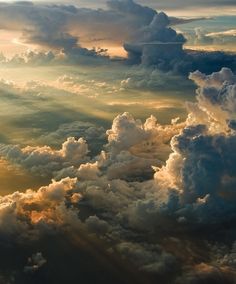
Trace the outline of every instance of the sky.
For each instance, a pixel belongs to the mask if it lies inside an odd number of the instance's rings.
[[[236,192],[236,8],[235,1],[205,0],[159,0],[114,0],[104,1],[86,0],[32,1],[0,1],[0,230],[0,284],[62,284],[67,283],[162,284],[235,283],[236,275]]]
[[[194,12],[193,8],[198,9],[204,13],[203,11],[210,7],[215,9],[213,10],[218,10],[218,12],[210,10],[208,10],[208,14],[213,12],[219,14],[229,14],[227,13],[233,14],[235,10],[235,2],[232,0],[227,1],[225,0],[210,0],[206,1],[200,0],[187,0],[189,1],[181,0],[172,1],[170,0],[165,1],[145,0],[138,0],[136,2],[144,6],[148,6],[154,9],[159,10],[176,11],[179,13],[183,13],[183,10],[189,10],[191,15],[196,16],[196,9]],[[83,0],[71,1],[72,0],[63,1],[53,0],[51,1],[37,0],[34,2],[45,3],[54,3],[71,4],[82,7],[99,8],[105,8],[107,0],[98,0],[100,1],[91,0],[87,1]],[[4,1],[7,2],[14,2],[12,1]]]

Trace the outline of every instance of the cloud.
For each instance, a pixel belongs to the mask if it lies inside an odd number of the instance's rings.
[[[176,269],[176,260],[172,255],[162,251],[161,247],[157,245],[137,244],[127,242],[123,242],[117,246],[117,250],[122,253],[127,261],[130,259],[134,259],[134,261],[138,267],[142,270],[150,273],[154,272],[163,275]]]
[[[173,10],[187,8],[199,8],[197,7],[204,8],[217,7],[218,9],[221,7],[234,6],[234,1],[232,0],[223,1],[217,0],[209,0],[206,2],[202,0],[196,0],[198,1],[191,0],[186,3],[186,2],[182,0],[178,0],[173,3],[172,1],[166,1],[164,4],[160,2],[161,3],[157,3],[157,2],[153,0],[149,0],[149,5],[156,9],[168,9]],[[145,1],[143,0],[142,0],[141,3]]]
[[[190,112],[189,117],[189,123],[194,124],[194,119],[201,123],[208,125],[209,131],[216,132],[225,132],[229,131],[229,122],[234,120],[235,116],[235,88],[236,78],[230,69],[226,68],[222,68],[221,71],[212,74],[207,76],[198,71],[190,74],[190,79],[192,79],[199,87],[197,91],[198,94],[197,99],[199,104],[188,104]],[[197,115],[197,109],[199,109],[199,115]]]
[[[76,179],[71,179],[67,178],[58,182],[53,181],[50,185],[41,188],[37,191],[28,190],[24,193],[16,192],[11,195],[1,196],[0,200],[1,206],[0,210],[1,220],[1,239],[6,235],[10,237],[19,237],[19,241],[22,238],[31,239],[35,237],[38,238],[38,232],[40,235],[40,225],[42,231],[47,229],[43,224],[54,225],[69,221],[66,218],[72,218],[71,221],[75,216],[71,210],[66,210],[65,201],[66,194],[76,185]],[[30,229],[33,224],[34,228]]]
[[[170,20],[166,14],[161,12],[155,15],[150,23],[146,26],[142,28],[134,34],[131,43],[125,43],[124,46],[125,49],[128,53],[128,57],[131,62],[138,63],[140,62],[145,65],[158,64],[159,61],[162,60],[174,58],[181,55],[182,51],[182,46],[185,41],[184,37],[180,34],[177,34],[173,29],[169,27]]]
[[[235,196],[236,174],[236,144],[235,123],[236,77],[228,67],[209,75],[209,70],[217,68],[226,62],[230,65],[235,64],[234,57],[219,53],[212,54],[188,52],[178,61],[173,52],[171,59],[157,63],[154,68],[140,68],[136,78],[129,77],[120,84],[122,88],[143,87],[158,88],[159,69],[186,72],[198,66],[207,70],[207,75],[198,70],[189,75],[198,87],[195,103],[187,103],[188,116],[184,123],[173,117],[171,125],[161,125],[153,115],[144,122],[125,112],[116,117],[107,133],[108,144],[103,148],[104,128],[97,129],[94,124],[75,121],[57,126],[53,131],[41,136],[39,140],[51,146],[22,146],[2,144],[0,148],[1,157],[28,170],[33,175],[46,176],[54,179],[51,183],[36,190],[31,189],[0,197],[0,246],[2,253],[0,263],[7,261],[0,273],[0,281],[14,283],[34,283],[35,277],[44,283],[65,283],[75,279],[82,283],[90,282],[94,271],[103,276],[103,283],[112,283],[105,278],[111,266],[120,271],[118,267],[128,266],[128,275],[133,272],[150,283],[195,283],[199,282],[232,283],[235,277],[235,231],[232,225],[236,217]],[[69,59],[97,56],[97,52],[84,49],[80,46],[72,28],[74,23],[79,25],[78,14],[89,23],[91,17],[109,29],[108,24],[114,17],[115,32],[127,25],[127,33],[121,39],[135,37],[147,41],[159,40],[165,43],[177,40],[182,46],[183,38],[170,28],[168,16],[136,4],[132,1],[109,1],[110,10],[81,10],[71,6],[39,6],[24,3],[12,4],[2,4],[3,10],[16,18],[11,24],[13,29],[17,28],[18,18],[27,27],[32,23],[32,29],[25,31],[24,39],[64,50]],[[64,88],[78,93],[79,78],[67,75],[57,80]],[[40,53],[28,53],[33,62],[57,61],[52,53]],[[26,87],[27,91],[36,94],[46,92],[48,87],[38,82],[30,82]],[[14,93],[18,87],[13,82],[1,81],[0,88]],[[90,82],[93,86],[111,91],[103,82]],[[55,16],[56,20],[47,34],[43,31]],[[152,56],[152,50],[147,49],[143,61],[148,64],[147,56]],[[99,263],[106,263],[105,274],[101,273]],[[25,8],[32,13],[32,18],[25,19]],[[94,151],[89,153],[87,142],[79,136],[84,136]],[[61,32],[54,35],[47,41],[54,28]],[[127,283],[139,283],[126,277]],[[119,278],[113,277],[119,283],[123,283]],[[61,148],[57,149],[58,143],[62,143]],[[45,26],[40,23],[45,19]],[[34,277],[26,279],[17,277]],[[27,264],[27,256],[31,256]],[[11,9],[16,9],[12,15]]]
[[[176,209],[178,214],[182,214],[187,218],[191,218],[191,211],[194,217],[200,222],[222,222],[226,216],[233,219],[235,215],[234,197],[235,198],[234,192],[235,174],[233,167],[235,160],[235,156],[229,153],[234,153],[235,138],[236,140],[235,132],[230,126],[228,122],[234,117],[235,112],[234,108],[235,94],[235,77],[231,70],[225,68],[218,72],[208,76],[196,71],[190,76],[199,86],[197,98],[198,102],[194,104],[189,104],[191,110],[188,117],[186,127],[181,134],[174,137],[171,142],[173,151],[166,163],[166,166],[156,173],[157,183],[163,183],[163,186],[168,186],[168,178],[169,180],[169,188],[174,188],[181,191],[180,198],[183,203],[182,208]]]
[[[61,150],[54,150],[48,146],[38,147],[32,147],[28,146],[22,149],[16,145],[6,145],[2,144],[0,148],[1,157],[4,158],[13,163],[18,164],[31,171],[33,174],[43,176],[51,176],[52,172],[57,171],[67,166],[77,165],[77,166],[88,160],[87,153],[88,155],[88,147],[85,140],[81,138],[77,139],[70,137],[62,144]]]
[[[55,147],[56,147],[61,143],[67,139],[67,137],[75,137],[77,138],[82,137],[86,140],[89,145],[90,154],[93,156],[99,152],[104,144],[106,143],[106,138],[105,129],[94,124],[89,122],[77,121],[73,121],[75,122],[67,123],[60,125],[58,129],[53,132],[52,131],[48,133],[42,135],[38,140],[42,143]]]
[[[235,70],[235,55],[221,52],[212,52],[187,51],[182,48],[186,40],[183,35],[170,27],[173,18],[169,18],[166,14],[141,5],[129,0],[115,1],[108,1],[107,9],[100,9],[96,10],[68,5],[56,5],[36,4],[24,2],[10,3],[1,3],[0,17],[1,15],[0,27],[3,29],[23,32],[20,41],[46,49],[50,48],[51,51],[30,52],[22,56],[17,55],[10,59],[1,58],[1,61],[11,65],[20,65],[25,63],[29,65],[52,64],[75,65],[73,64],[94,65],[110,64],[115,59],[110,59],[107,53],[109,46],[123,46],[128,54],[128,63],[149,66],[153,65],[164,72],[172,71],[173,73],[186,74],[195,70],[210,73],[220,69],[224,66]],[[200,29],[196,29],[197,41],[208,43],[214,41],[219,37],[215,35],[214,39]],[[96,47],[91,49],[91,41]],[[102,42],[103,48],[99,47]]]
[[[136,119],[130,114],[125,112],[114,119],[111,129],[107,131],[108,143],[99,156],[97,152],[89,159],[87,142],[79,136],[83,133],[90,142],[96,144],[95,137],[101,142],[104,137],[104,130],[95,129],[94,125],[77,121],[61,125],[53,132],[41,136],[42,141],[48,141],[50,145],[68,137],[58,151],[51,146],[37,147],[22,147],[14,145],[1,145],[0,150],[1,156],[13,163],[22,166],[35,175],[54,177],[52,183],[37,190],[29,190],[0,197],[0,246],[19,247],[24,249],[24,241],[33,249],[27,256],[34,255],[26,270],[34,270],[34,266],[38,268],[48,257],[43,251],[41,256],[34,256],[38,244],[45,241],[44,237],[52,234],[55,242],[63,238],[70,240],[67,248],[77,252],[76,245],[84,242],[83,238],[94,239],[99,242],[90,244],[92,254],[96,254],[96,249],[103,250],[113,258],[121,259],[145,275],[154,275],[155,280],[163,283],[180,282],[193,283],[197,281],[231,281],[235,275],[232,261],[234,251],[230,248],[224,256],[216,258],[219,253],[208,247],[217,242],[217,248],[222,243],[230,247],[234,243],[235,233],[230,227],[236,218],[235,196],[236,175],[235,168],[236,157],[235,114],[235,76],[231,70],[224,67],[221,71],[208,75],[198,71],[189,75],[198,87],[196,103],[187,103],[188,116],[185,122],[179,123],[175,117],[170,125],[161,125],[153,115],[144,122]],[[58,80],[68,88],[74,88],[80,79],[66,76]],[[2,81],[1,88],[15,90],[16,86],[12,82]],[[151,71],[150,81],[146,83],[153,86],[158,73],[154,67]],[[37,82],[30,82],[27,88],[36,90],[45,88]],[[120,13],[131,13],[122,7],[116,8]],[[166,28],[166,17],[162,14],[161,20]],[[132,83],[130,79],[122,83],[123,87]],[[222,236],[229,232],[230,236],[226,241]],[[40,269],[36,269],[35,273],[45,273]],[[70,260],[62,258],[64,263]],[[226,58],[222,55],[222,63]],[[104,246],[100,247],[100,240]],[[215,54],[216,58],[221,55]]]
[[[63,56],[66,63],[75,64],[82,63],[87,59],[104,59],[104,50],[99,48],[88,49],[84,47],[81,47],[79,40],[80,34],[71,31],[72,27],[76,30],[76,26],[80,26],[89,11],[89,17],[93,18],[93,14],[96,14],[96,11],[83,9],[78,10],[75,6],[69,5],[54,5],[36,4],[29,2],[16,2],[11,4],[5,3],[1,3],[1,16],[0,27],[7,30],[20,31],[22,34],[19,40],[25,44],[32,44],[40,47],[41,48],[48,48],[61,53],[61,57]],[[49,62],[53,62],[56,56],[51,52],[42,53],[44,52],[31,52],[23,57],[16,56],[7,62],[11,64],[22,63],[25,61],[29,64],[44,64]]]
[[[126,79],[123,79],[120,84],[122,89],[139,89],[156,91],[165,90],[170,90],[175,89],[175,84],[176,80],[181,84],[181,88],[187,88],[185,87],[191,88],[191,84],[188,80],[184,80],[185,75],[181,76],[181,74],[174,74],[170,72],[167,74],[158,69],[156,66],[150,66],[147,68],[141,65],[139,66],[134,66],[126,72]]]
[[[144,124],[140,120],[136,120],[128,113],[123,113],[122,115],[118,115],[113,121],[112,128],[107,131],[108,139],[108,143],[107,147],[109,148],[111,153],[115,155],[121,151],[128,150],[135,154],[141,155],[142,151],[144,151],[143,156],[149,156],[148,152],[151,152],[152,157],[158,147],[163,147],[167,143],[174,133],[178,132],[178,128],[180,128],[180,125],[171,125],[163,126],[158,123],[156,118],[152,116],[147,119]],[[150,151],[146,148],[150,145]]]
[[[28,265],[24,267],[24,271],[27,273],[32,273],[36,271],[42,267],[47,261],[46,260],[43,256],[41,252],[37,252],[39,253],[34,254],[30,257],[28,259]]]
[[[134,33],[133,37],[130,42],[126,42],[124,45],[124,49],[128,52],[128,62],[131,64],[140,64],[145,67],[155,67],[160,70],[166,72],[170,71],[175,74],[187,74],[195,70],[199,70],[203,72],[210,73],[214,72],[215,70],[219,70],[224,66],[235,70],[235,55],[219,51],[213,52],[199,51],[195,51],[183,49],[183,46],[186,40],[182,34],[177,32],[169,27],[171,19],[165,14],[161,12],[161,13],[155,15],[151,23],[145,27],[141,28],[138,32]],[[203,43],[206,44],[214,44],[214,40],[210,36],[206,35],[202,29],[196,27],[194,39],[195,44]]]
[[[188,1],[187,3],[183,0],[178,0],[173,3],[172,1],[158,2],[154,0],[138,0],[137,2],[142,5],[147,5],[151,7],[156,10],[173,10],[177,11],[182,10],[181,11],[185,8],[189,9],[193,9],[193,8],[197,9],[202,8],[200,9],[213,8],[217,8],[225,11],[227,8],[232,9],[232,7],[235,4],[233,0],[224,1],[216,0],[209,0],[206,2],[202,0],[193,1],[193,0]],[[96,1],[90,1],[80,0],[79,2],[77,1],[65,1],[73,4],[78,5],[89,8],[104,8],[106,5],[107,0],[100,0],[99,3]],[[37,0],[37,2],[41,2],[41,0]],[[58,2],[56,1],[51,1],[54,2]]]
[[[87,55],[95,55],[95,53],[79,46],[79,37],[83,42],[83,38],[88,41],[88,38],[110,38],[114,36],[113,30],[118,31],[124,30],[124,26],[127,32],[119,35],[113,40],[118,41],[123,40],[138,28],[148,24],[156,13],[153,9],[139,5],[130,0],[128,1],[108,1],[108,10],[96,10],[80,8],[69,5],[50,5],[21,2],[9,4],[5,3],[1,3],[1,19],[0,26],[5,29],[17,30],[24,31],[22,39],[25,42],[49,46],[55,48],[64,49],[65,53],[71,52],[75,54],[79,53]],[[13,18],[15,21],[8,21]],[[112,31],[111,26],[114,27]]]
[[[223,68],[220,72],[216,72],[210,75],[206,75],[198,71],[191,74],[190,77],[198,86],[196,103],[187,103],[189,114],[185,123],[179,123],[174,119],[172,125],[161,126],[152,115],[144,124],[139,120],[135,120],[128,112],[116,117],[113,122],[111,129],[107,131],[108,143],[104,151],[87,164],[83,163],[89,161],[87,156],[88,150],[86,142],[82,139],[69,138],[62,146],[61,150],[53,150],[49,147],[28,147],[21,149],[16,146],[2,145],[1,154],[9,160],[30,169],[33,173],[42,174],[53,172],[57,179],[68,176],[77,177],[82,181],[91,180],[92,184],[100,183],[109,188],[109,183],[115,179],[126,181],[123,185],[129,188],[129,182],[140,181],[134,186],[143,188],[142,182],[147,181],[152,174],[153,166],[156,171],[153,183],[153,189],[149,188],[149,194],[142,200],[130,202],[124,197],[114,194],[111,187],[109,196],[104,197],[102,192],[92,187],[89,193],[89,199],[97,200],[99,206],[107,206],[107,202],[113,204],[113,209],[124,200],[124,204],[131,203],[126,210],[120,214],[126,216],[133,227],[155,222],[155,218],[151,221],[150,215],[167,214],[169,212],[179,221],[202,223],[222,223],[226,215],[230,218],[234,218],[235,214],[234,198],[235,174],[234,166],[235,160],[235,131],[233,126],[235,119],[235,75],[228,68]],[[139,193],[145,195],[143,190]],[[162,164],[166,159],[166,165]],[[108,201],[111,195],[112,201]]]
[[[208,33],[207,36],[210,37],[216,37],[220,36],[218,37],[225,36],[231,36],[235,37],[236,35],[236,30],[232,29],[233,30],[229,30],[218,32]]]
[[[195,284],[206,283],[230,283],[234,283],[235,273],[229,269],[225,268],[219,268],[205,263],[201,263],[201,264],[195,266],[193,271],[189,272],[183,277],[178,279],[176,283],[178,284],[181,283]]]
[[[197,21],[206,20],[212,19],[208,17],[197,17],[191,18],[193,17],[189,18],[180,18],[171,16],[169,17],[170,23],[172,26],[184,24],[193,22]]]
[[[102,90],[102,93],[106,93],[110,94],[118,91],[116,87],[112,84],[111,84],[102,78],[102,81],[99,77],[100,80],[90,79],[84,80],[79,76],[70,76],[65,74],[65,75],[58,77],[57,82],[56,82],[60,89],[63,89],[72,93],[78,94],[82,95],[80,94],[86,93],[87,96],[93,97],[97,96]],[[95,94],[91,94],[91,87],[92,89]],[[90,88],[88,86],[89,84]]]
[[[224,47],[225,51],[227,48],[227,46],[229,50],[231,46],[235,44],[236,38],[235,39],[236,33],[234,29],[216,32],[209,32],[203,28],[199,27],[198,27],[194,29],[195,33],[193,34],[186,34],[186,36],[188,40],[188,44],[198,45],[197,46],[201,45],[220,49],[221,45],[222,46],[222,51]]]
[[[112,179],[117,178],[130,179],[132,176],[136,178],[140,177],[145,178],[146,174],[148,177],[152,173],[152,166],[160,166],[170,151],[168,143],[172,136],[180,131],[182,125],[177,123],[171,125],[163,126],[159,124],[154,116],[152,116],[146,120],[144,124],[139,120],[135,120],[129,113],[125,113],[118,116],[114,119],[111,129],[107,131],[108,139],[108,143],[106,146],[108,152],[103,162],[103,167],[107,168],[107,176]]]
[[[132,0],[109,0],[108,2],[107,0],[107,5],[111,10],[116,11],[121,14],[125,15],[127,14],[142,18],[142,19],[144,22],[149,23],[151,19],[155,16],[156,12],[151,8],[145,6],[141,6],[141,5],[136,3]]]

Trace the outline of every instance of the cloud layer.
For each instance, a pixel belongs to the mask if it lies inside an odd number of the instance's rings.
[[[215,283],[234,283],[235,275],[234,251],[235,233],[232,225],[236,218],[235,195],[235,176],[236,148],[235,119],[236,77],[230,69],[224,68],[219,72],[207,75],[197,71],[189,76],[198,86],[196,103],[186,103],[189,113],[185,122],[179,123],[175,118],[170,125],[161,126],[152,115],[145,123],[134,119],[128,112],[118,116],[114,119],[111,129],[107,131],[108,143],[100,155],[87,159],[88,150],[86,142],[82,139],[68,138],[59,151],[48,147],[21,147],[2,145],[0,154],[10,161],[25,167],[34,174],[51,173],[55,178],[50,185],[42,187],[36,191],[17,192],[0,198],[0,214],[1,218],[0,229],[1,245],[7,243],[11,246],[21,246],[26,241],[31,244],[35,244],[55,231],[69,239],[85,236],[86,242],[92,242],[95,254],[97,241],[101,242],[107,255],[113,259],[122,259],[123,265],[128,262],[142,274],[150,278],[149,284],[158,280],[164,283],[196,283],[204,281]],[[46,250],[38,249],[29,253],[33,256],[24,264],[25,270],[35,273],[42,273],[50,263],[51,256]],[[155,170],[154,178],[150,178],[151,170]],[[77,246],[72,242],[72,248]],[[18,267],[16,273],[21,273]],[[128,283],[138,283],[133,280]],[[225,238],[226,232],[229,237]]]
[[[20,42],[39,47],[45,51],[29,52],[22,56],[17,55],[11,59],[1,58],[1,62],[13,65],[17,65],[25,63],[31,65],[59,64],[65,65],[72,64],[97,65],[111,63],[107,52],[111,46],[123,46],[128,54],[128,63],[148,66],[152,65],[165,72],[172,71],[176,73],[187,74],[192,71],[197,70],[208,73],[218,70],[225,66],[235,71],[235,55],[221,52],[193,52],[184,50],[183,45],[186,41],[183,35],[169,26],[179,19],[170,18],[164,13],[136,3],[132,0],[113,0],[107,2],[107,9],[78,8],[72,5],[57,5],[35,4],[29,2],[1,3],[0,20],[0,28],[10,31],[16,31],[21,33]],[[200,29],[196,29],[195,39],[200,42],[204,41],[213,42],[212,37],[219,38],[216,34],[204,34]],[[104,48],[99,48],[101,43]]]

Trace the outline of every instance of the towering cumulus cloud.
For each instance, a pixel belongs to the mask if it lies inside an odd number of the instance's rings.
[[[181,134],[174,137],[171,142],[173,152],[167,161],[167,165],[154,175],[158,183],[161,181],[170,188],[175,188],[178,192],[181,207],[175,212],[179,215],[185,215],[192,216],[199,222],[220,222],[226,218],[235,218],[235,168],[236,156],[234,155],[236,138],[234,125],[235,123],[236,79],[235,75],[228,68],[223,68],[220,72],[207,76],[198,71],[191,74],[190,77],[199,87],[197,91],[197,103],[188,103],[189,114],[186,122],[187,126],[183,130]]]
[[[140,29],[133,37],[134,43],[129,44],[125,44],[124,47],[128,53],[131,62],[140,63],[140,62],[145,65],[156,65],[160,63],[160,61],[169,60],[179,57],[183,56],[183,45],[185,40],[182,34],[177,34],[176,31],[169,27],[170,20],[166,14],[162,12],[155,14],[150,24]]]
[[[10,247],[18,247],[21,254],[22,240],[27,240],[31,246],[22,269],[14,265],[14,275],[26,275],[31,278],[36,273],[41,273],[49,283],[59,283],[44,271],[53,259],[49,250],[39,244],[56,231],[54,242],[61,242],[56,239],[62,237],[68,239],[69,250],[76,252],[83,246],[93,247],[89,254],[96,256],[96,251],[100,245],[106,258],[110,259],[116,263],[122,259],[120,267],[130,262],[131,268],[127,273],[131,276],[133,267],[140,274],[140,284],[144,275],[146,283],[209,283],[235,283],[235,231],[232,225],[236,217],[236,197],[235,193],[236,179],[236,134],[235,130],[236,84],[236,77],[230,69],[224,68],[219,72],[207,75],[197,71],[189,76],[198,85],[196,103],[187,103],[188,116],[185,122],[179,124],[175,118],[171,125],[161,126],[152,115],[144,124],[127,113],[120,115],[115,118],[111,129],[107,131],[108,143],[101,154],[84,162],[87,158],[87,146],[84,140],[76,140],[70,137],[63,145],[61,150],[55,151],[48,147],[38,148],[1,147],[1,154],[7,159],[32,170],[33,164],[38,171],[42,165],[46,170],[49,164],[55,179],[50,185],[41,188],[37,191],[28,190],[24,193],[17,192],[0,198],[0,211],[1,221],[0,225],[1,247],[7,242]],[[131,278],[127,281],[117,283],[139,283]],[[154,178],[150,178],[152,164],[155,171]],[[8,262],[8,269],[12,272],[11,262]],[[47,161],[43,166],[40,160]],[[55,267],[59,265],[56,260]],[[74,275],[67,266],[68,271]]]

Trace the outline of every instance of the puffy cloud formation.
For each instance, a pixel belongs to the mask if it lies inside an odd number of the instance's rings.
[[[100,156],[98,158],[98,164],[94,164],[95,168],[99,167],[101,170],[106,172],[107,179],[122,179],[131,181],[134,180],[144,180],[150,178],[153,174],[152,166],[161,166],[169,154],[170,150],[169,141],[175,134],[179,133],[183,126],[183,123],[177,123],[177,120],[173,120],[173,124],[164,126],[158,123],[156,118],[152,116],[146,120],[144,124],[139,120],[135,120],[129,113],[123,113],[122,115],[118,115],[114,120],[111,129],[107,131],[108,139],[108,143],[105,147],[106,151],[102,151]],[[73,168],[62,170],[59,174],[60,177],[67,176],[71,170],[71,176],[81,177],[80,172],[83,168],[82,164],[78,171]]]
[[[16,145],[6,145],[2,144],[0,148],[1,156],[6,159],[13,163],[21,165],[29,170],[33,173],[37,175],[50,176],[53,171],[57,171],[68,166],[77,165],[77,166],[89,159],[88,158],[87,155],[89,151],[85,140],[81,138],[77,139],[72,137],[70,137],[62,144],[62,148],[59,150],[54,150],[48,146],[40,147],[32,147],[28,146],[22,149]]]
[[[41,230],[47,230],[46,224],[59,225],[65,223],[70,219],[72,220],[75,216],[75,212],[66,209],[65,199],[67,194],[76,184],[76,179],[67,178],[57,182],[53,181],[50,185],[41,188],[37,191],[28,190],[24,193],[16,192],[11,195],[1,197],[1,230],[1,239],[6,235],[16,237],[29,239],[37,237]],[[34,228],[30,227],[34,224]]]
[[[138,270],[148,283],[205,283],[234,283],[235,275],[235,230],[232,225],[236,217],[235,196],[235,187],[236,137],[234,124],[235,108],[235,75],[226,67],[219,71],[208,76],[198,71],[190,75],[198,86],[196,103],[187,103],[189,114],[184,123],[179,123],[175,119],[171,125],[160,126],[152,115],[144,124],[127,113],[117,116],[114,120],[111,129],[107,131],[108,144],[102,154],[85,163],[81,162],[87,156],[87,146],[85,142],[71,138],[64,143],[61,150],[56,151],[49,148],[7,148],[3,146],[1,151],[10,157],[17,157],[22,165],[28,159],[37,166],[42,158],[48,162],[43,166],[47,168],[49,160],[60,161],[56,178],[50,185],[41,188],[36,191],[28,190],[24,193],[18,192],[0,198],[0,232],[1,240],[0,245],[6,241],[13,246],[22,246],[22,239],[34,244],[53,232],[75,241],[68,243],[74,248],[77,243],[89,243],[95,252],[101,241],[107,254],[105,258],[119,259]],[[165,165],[156,165],[154,179],[145,177],[147,168],[155,164],[162,155]],[[48,261],[46,266],[50,264],[47,253],[40,249]],[[87,242],[80,240],[86,235]],[[127,283],[138,283],[135,279]],[[32,161],[34,154],[37,159]]]
[[[191,74],[190,73],[190,77],[199,87],[197,91],[198,94],[197,99],[199,104],[188,104],[189,109],[190,113],[188,119],[189,124],[201,123],[208,126],[209,131],[214,133],[227,132],[233,127],[235,116],[236,107],[235,104],[236,90],[235,88],[236,78],[230,69],[226,68],[222,68],[221,71],[212,74],[208,76],[197,71]]]
[[[136,179],[145,179],[150,178],[153,173],[152,166],[161,166],[168,156],[170,152],[169,142],[173,135],[178,134],[183,127],[183,123],[179,123],[174,119],[171,125],[162,125],[158,123],[156,118],[152,116],[146,120],[144,124],[139,120],[135,120],[129,113],[125,113],[115,118],[111,129],[107,131],[108,143],[105,147],[106,151],[101,153],[98,159],[99,167],[106,171],[107,176],[111,179],[120,178],[131,180]],[[102,147],[105,142],[104,129],[97,129],[90,123],[74,122],[61,125],[58,130],[47,135],[41,136],[40,141],[47,141],[51,145],[58,146],[58,140],[66,139],[67,135],[75,135],[76,138],[69,137],[62,145],[61,150],[53,150],[50,146],[36,147],[29,147],[21,148],[16,145],[8,145],[2,144],[0,148],[0,153],[2,157],[15,164],[23,167],[29,170],[35,175],[47,176],[56,178],[66,176],[71,172],[70,176],[81,177],[76,168],[89,160],[87,154],[89,153],[87,143],[84,139],[78,138],[81,133],[90,142],[92,151],[91,154],[98,154],[99,146]]]
[[[197,98],[198,103],[188,105],[190,112],[187,121],[187,125],[181,134],[174,137],[171,142],[173,151],[166,163],[165,167],[155,174],[158,183],[162,182],[165,187],[173,188],[181,192],[180,199],[182,206],[177,210],[177,214],[183,214],[187,218],[191,218],[191,212],[197,218],[199,222],[220,222],[225,220],[225,216],[231,218],[235,218],[235,196],[234,192],[235,182],[235,173],[234,169],[235,159],[235,130],[232,126],[235,113],[234,105],[235,101],[235,76],[228,68],[223,68],[221,71],[208,76],[198,72],[189,75],[199,86]]]
[[[108,139],[108,147],[112,156],[116,156],[118,154],[122,151],[128,151],[133,154],[142,157],[156,158],[161,156],[163,153],[163,160],[168,152],[169,147],[168,143],[173,135],[177,134],[183,125],[174,120],[172,125],[168,125],[164,126],[159,124],[154,116],[150,116],[145,122],[144,125],[140,120],[136,120],[128,113],[123,113],[122,115],[118,115],[114,120],[111,129],[107,131]]]

